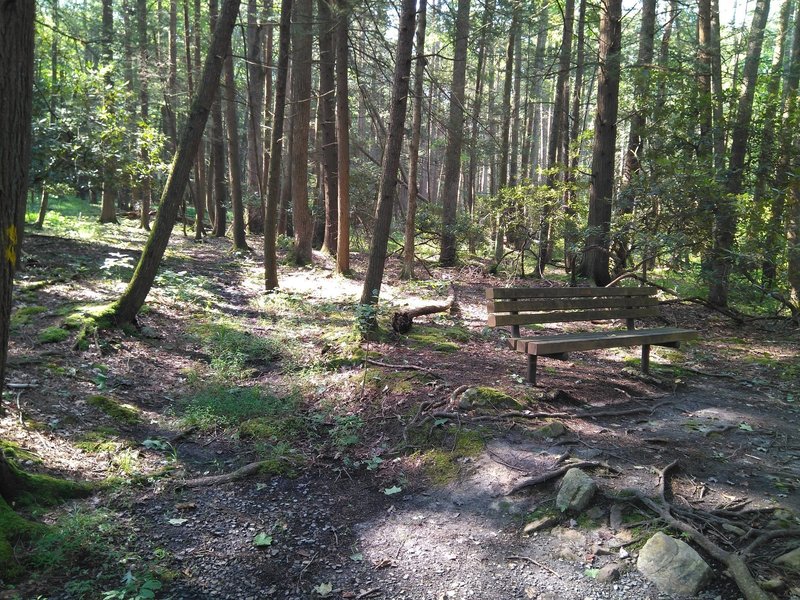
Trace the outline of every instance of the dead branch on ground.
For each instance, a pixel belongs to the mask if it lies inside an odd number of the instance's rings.
[[[451,282],[448,296],[444,303],[437,303],[402,311],[395,312],[392,318],[392,328],[395,332],[403,334],[408,332],[411,328],[415,317],[443,312],[452,311],[455,309],[455,288]]]

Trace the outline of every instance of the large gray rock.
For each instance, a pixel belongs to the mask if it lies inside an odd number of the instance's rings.
[[[681,596],[695,596],[708,582],[712,576],[712,571],[706,563],[693,548],[684,542],[658,532],[649,539],[640,551],[636,567],[663,593]]]
[[[782,555],[775,559],[774,563],[795,571],[800,571],[800,547],[799,547],[787,553]]]
[[[568,510],[574,512],[579,512],[583,510],[588,506],[597,490],[597,485],[591,477],[578,468],[570,468],[563,478],[560,487],[556,500],[556,506],[563,512]]]

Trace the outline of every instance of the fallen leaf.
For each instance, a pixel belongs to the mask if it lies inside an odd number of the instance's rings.
[[[394,486],[389,488],[385,488],[383,491],[385,495],[393,495],[401,492],[402,488],[398,486]]]
[[[188,522],[188,519],[184,518],[172,518],[174,519],[169,519],[168,523],[171,525],[176,526],[180,526]]]
[[[362,553],[356,553],[350,556],[351,560],[358,562],[363,561],[363,557],[364,558]]]
[[[739,424],[739,429],[745,431],[751,432],[753,431],[753,427],[748,424],[743,422]]]
[[[597,576],[600,570],[595,568],[591,568],[589,569],[585,569],[584,574],[588,577],[595,579]]]
[[[317,586],[313,588],[313,591],[320,595],[322,597],[327,597],[333,591],[333,586],[329,583],[322,583]]]
[[[257,547],[266,547],[271,545],[273,541],[272,536],[262,532],[255,535],[253,539],[253,545]]]

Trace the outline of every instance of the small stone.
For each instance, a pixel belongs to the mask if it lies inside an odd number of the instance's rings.
[[[571,468],[567,472],[562,480],[561,485],[556,500],[556,506],[563,512],[569,510],[575,512],[579,512],[583,510],[588,506],[597,490],[597,485],[592,478],[579,468]]]
[[[620,579],[620,573],[619,566],[615,563],[609,563],[600,569],[596,577],[596,581],[603,583],[611,583]]]
[[[566,428],[560,421],[553,421],[535,430],[534,435],[546,438],[556,438],[566,434]]]
[[[776,558],[774,562],[779,565],[795,571],[800,571],[800,546],[791,551]]]
[[[616,530],[620,529],[623,524],[623,520],[622,505],[618,504],[613,504],[610,509],[609,518],[609,524],[611,529]]]
[[[663,593],[684,596],[695,596],[712,577],[712,571],[706,563],[693,548],[684,542],[658,532],[649,539],[640,551],[636,567]]]
[[[779,592],[783,590],[786,586],[785,581],[779,577],[775,577],[767,580],[762,580],[758,582],[760,587],[766,591],[771,592]]]
[[[556,516],[548,515],[535,520],[525,525],[523,532],[524,535],[529,535],[540,530],[547,529],[557,524],[559,520]]]

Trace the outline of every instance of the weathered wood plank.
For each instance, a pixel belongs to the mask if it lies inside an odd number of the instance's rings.
[[[698,338],[698,333],[693,330],[673,328],[663,328],[632,331],[616,331],[591,334],[584,334],[557,336],[541,336],[537,338],[520,339],[515,342],[515,347],[518,351],[541,356],[570,352],[618,347],[653,345],[669,345],[682,341],[688,341]]]
[[[567,287],[547,288],[485,288],[486,299],[510,299],[527,298],[531,299],[544,298],[602,297],[600,296],[648,296],[653,295],[657,292],[657,288],[649,287],[596,288],[571,288]]]
[[[575,311],[571,312],[565,311],[556,311],[536,313],[510,314],[504,314],[500,315],[490,314],[488,318],[488,323],[490,327],[547,323],[621,319],[654,317],[660,314],[657,307],[647,307],[638,309],[620,309]]]
[[[636,308],[644,306],[655,306],[659,304],[657,298],[650,296],[637,296],[633,297],[597,297],[519,300],[487,300],[487,310],[491,313],[542,311],[599,308]]]

